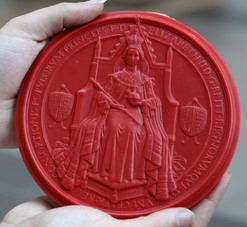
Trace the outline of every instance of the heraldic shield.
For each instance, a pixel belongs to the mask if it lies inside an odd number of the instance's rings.
[[[57,173],[65,190],[74,190],[78,188],[90,190],[108,199],[114,203],[139,197],[153,197],[158,200],[163,201],[169,199],[170,195],[177,188],[173,168],[174,145],[176,140],[175,135],[179,102],[174,99],[171,89],[173,49],[172,44],[167,44],[163,54],[164,63],[157,61],[156,54],[151,41],[140,21],[136,20],[129,31],[119,37],[114,47],[107,52],[102,50],[104,39],[99,38],[95,45],[94,56],[92,61],[90,77],[87,83],[76,95],[74,117],[68,144],[54,147],[52,154],[57,165]],[[155,83],[159,76],[164,83]]]
[[[181,107],[180,124],[181,128],[186,135],[188,136],[186,140],[183,140],[183,143],[188,142],[189,138],[193,138],[194,137],[196,144],[200,144],[199,143],[197,139],[197,135],[201,133],[204,129],[206,125],[207,121],[207,110],[201,106],[197,99],[195,98],[194,97],[193,101],[186,106]]]
[[[50,93],[48,101],[48,110],[50,117],[54,120],[53,125],[49,126],[53,128],[56,123],[60,123],[61,127],[61,128],[66,129],[63,124],[63,120],[64,121],[68,118],[72,111],[74,102],[74,96],[71,94],[70,93],[64,84],[62,84],[60,90]]]

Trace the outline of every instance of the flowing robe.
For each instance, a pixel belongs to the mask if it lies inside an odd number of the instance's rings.
[[[173,178],[172,161],[172,155],[169,150],[168,145],[168,138],[163,127],[162,108],[160,99],[155,95],[154,88],[154,80],[139,72],[132,74],[124,70],[110,75],[104,87],[95,86],[98,90],[93,101],[89,115],[80,124],[71,138],[68,147],[55,158],[58,167],[57,172],[62,181],[63,186],[70,190],[86,181],[89,174],[96,174],[107,182],[124,183],[139,181],[146,182],[146,187],[149,192],[158,199],[164,200],[169,198],[169,193],[176,189],[176,184]],[[59,153],[56,149],[52,152],[55,154]],[[140,100],[137,104],[134,100]]]

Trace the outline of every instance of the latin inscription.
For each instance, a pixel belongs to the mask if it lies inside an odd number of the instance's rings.
[[[95,194],[93,194],[90,192],[84,191],[80,191],[80,198],[88,203],[96,204],[100,207],[105,208],[111,208],[122,210],[128,209],[127,210],[131,209],[136,210],[134,209],[149,208],[156,204],[157,206],[157,201],[155,201],[151,198],[144,199],[146,198],[133,199],[124,201],[120,201],[117,203],[113,203],[109,200],[103,197],[101,197]]]
[[[213,120],[212,125],[212,135],[210,136],[210,140],[201,160],[189,174],[179,184],[179,189],[172,193],[171,197],[179,196],[180,192],[189,188],[198,181],[214,162],[223,139],[225,127],[225,103],[220,84],[212,68],[203,55],[189,43],[185,40],[167,31],[167,30],[150,26],[146,26],[146,31],[151,38],[158,39],[164,43],[172,43],[174,47],[180,50],[199,70],[206,82],[211,95]],[[41,126],[41,99],[44,97],[45,89],[57,66],[70,56],[69,55],[92,42],[95,42],[99,37],[103,38],[110,35],[117,34],[123,34],[124,32],[129,30],[129,25],[109,25],[93,29],[88,32],[79,35],[61,47],[49,60],[43,69],[35,83],[31,98],[31,103],[29,115],[29,121],[30,135],[37,154],[40,158],[39,160],[46,166],[49,173],[56,177],[55,172],[55,167],[53,161],[51,160],[43,139]],[[83,191],[81,198],[105,208],[127,209],[128,208],[146,208],[150,207],[155,203],[150,199],[134,199],[130,201],[122,201],[113,205],[109,200]]]
[[[184,54],[190,61],[193,64],[198,68],[202,76],[206,81],[211,95],[212,109],[212,134],[209,138],[210,140],[206,149],[200,161],[188,175],[184,179],[179,185],[178,189],[173,193],[172,197],[176,197],[179,193],[180,190],[185,190],[189,188],[199,180],[203,175],[210,167],[215,160],[217,156],[219,150],[222,143],[225,127],[225,104],[222,90],[218,79],[209,63],[205,58],[197,49],[184,39],[164,29],[151,26],[147,26],[146,29],[147,32],[152,38],[157,39],[168,44],[173,43],[174,48],[178,49],[180,53]]]

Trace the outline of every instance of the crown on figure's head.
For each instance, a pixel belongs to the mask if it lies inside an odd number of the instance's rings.
[[[127,45],[128,43],[128,48],[133,48],[142,49],[142,44],[144,41],[144,40],[141,36],[138,29],[135,29],[135,34],[129,35],[126,37]]]

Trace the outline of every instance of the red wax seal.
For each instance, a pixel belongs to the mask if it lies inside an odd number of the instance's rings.
[[[239,103],[235,86],[227,68],[212,46],[194,31],[173,19],[160,14],[129,11],[131,12],[115,12],[99,16],[96,20],[82,27],[65,31],[48,44],[35,61],[24,81],[19,94],[16,119],[19,144],[25,162],[33,177],[44,191],[56,202],[61,205],[80,204],[98,208],[116,217],[124,218],[145,215],[164,208],[180,206],[185,207],[192,207],[208,194],[216,185],[228,167],[236,146],[239,130]]]

